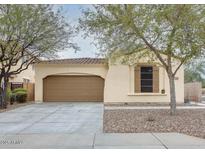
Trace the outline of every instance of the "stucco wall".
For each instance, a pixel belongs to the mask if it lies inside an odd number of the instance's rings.
[[[96,75],[100,76],[105,79],[104,96],[104,104],[115,104],[119,103],[122,104],[126,102],[136,103],[145,102],[156,102],[169,103],[170,98],[169,91],[169,83],[167,75],[165,70],[160,66],[159,73],[159,91],[161,92],[162,89],[165,89],[165,94],[157,93],[138,94],[134,93],[134,66],[117,64],[118,65],[109,65],[109,69],[104,65],[80,65],[46,64],[36,64],[35,67],[35,100],[38,102],[42,102],[43,98],[43,78],[50,75],[65,75],[65,74],[69,75],[73,74],[78,75]],[[178,104],[184,102],[184,72],[182,67],[178,72],[176,76],[178,78],[175,82],[176,86],[176,96]]]
[[[23,82],[24,77],[26,79],[27,79],[31,80],[29,81],[33,83],[35,82],[35,78],[34,75],[35,77],[34,67],[31,65],[28,67],[29,68],[23,71],[19,74],[15,75],[11,78],[10,79],[9,81],[12,82]],[[21,62],[20,60],[17,64],[17,66],[14,66],[10,69],[12,70],[16,70],[20,67],[21,63]]]
[[[106,78],[107,70],[108,70],[107,66],[103,65],[74,65],[56,64],[36,64],[35,67],[35,82],[36,80],[35,87],[35,101],[40,102],[44,101],[43,100],[43,78],[50,75],[96,75],[101,77],[105,79]]]
[[[134,93],[134,66],[124,65],[116,64],[118,65],[110,65],[109,68],[105,82],[104,99],[105,104],[116,104],[120,103],[121,104],[127,102],[135,103],[146,102],[156,102],[169,103],[170,98],[169,91],[169,82],[168,77],[164,69],[165,68],[160,67],[159,70],[159,91],[161,92],[162,89],[165,89],[165,94],[157,93],[139,93],[141,94]],[[175,80],[176,88],[176,98],[178,103],[180,103],[184,102],[184,75],[183,66],[178,72],[175,76],[179,79]]]

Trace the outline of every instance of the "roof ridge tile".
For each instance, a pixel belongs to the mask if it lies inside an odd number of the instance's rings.
[[[106,62],[105,58],[97,58],[85,57],[83,58],[73,58],[61,59],[45,60],[40,62],[40,63],[47,64],[105,64]]]

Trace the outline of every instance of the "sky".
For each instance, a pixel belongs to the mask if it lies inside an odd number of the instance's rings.
[[[95,45],[92,44],[93,39],[92,37],[86,38],[86,39],[82,37],[83,32],[80,32],[73,40],[74,43],[78,43],[76,44],[80,47],[80,51],[75,52],[73,49],[66,49],[58,53],[60,59],[61,58],[71,58],[88,57],[97,57],[97,52],[99,52],[95,46]],[[82,9],[92,8],[92,6],[91,5],[73,4],[69,4],[65,5],[56,5],[56,7],[60,7],[62,8],[62,12],[65,18],[69,24],[73,26],[78,24],[78,18],[81,17],[82,13]]]

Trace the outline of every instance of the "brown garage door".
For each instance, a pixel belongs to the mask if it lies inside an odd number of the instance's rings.
[[[72,101],[76,102],[87,101],[96,101],[98,102],[103,101],[104,84],[104,80],[100,77],[96,76],[49,76],[44,79],[43,84],[43,100],[46,102],[60,101],[61,102]]]

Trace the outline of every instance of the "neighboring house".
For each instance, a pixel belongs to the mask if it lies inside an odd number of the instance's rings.
[[[105,59],[97,58],[78,58],[76,59],[71,59],[55,60],[43,61],[35,65],[35,101],[40,102],[104,102],[104,104],[113,104],[136,103],[146,102],[169,103],[170,98],[169,91],[169,83],[167,75],[164,68],[154,63],[142,62],[133,65],[129,65],[117,63],[114,64],[106,61]],[[177,73],[175,82],[176,84],[176,97],[177,103],[184,103],[184,71],[183,67]]]
[[[34,65],[31,65],[28,67],[29,68],[16,75],[12,75],[9,79],[9,81],[11,84],[11,89],[15,89],[17,87],[23,87],[23,83],[35,83],[35,79],[34,75],[35,75],[34,69]],[[25,59],[22,58],[17,64],[17,65],[12,67],[11,69],[13,70],[17,70]]]

